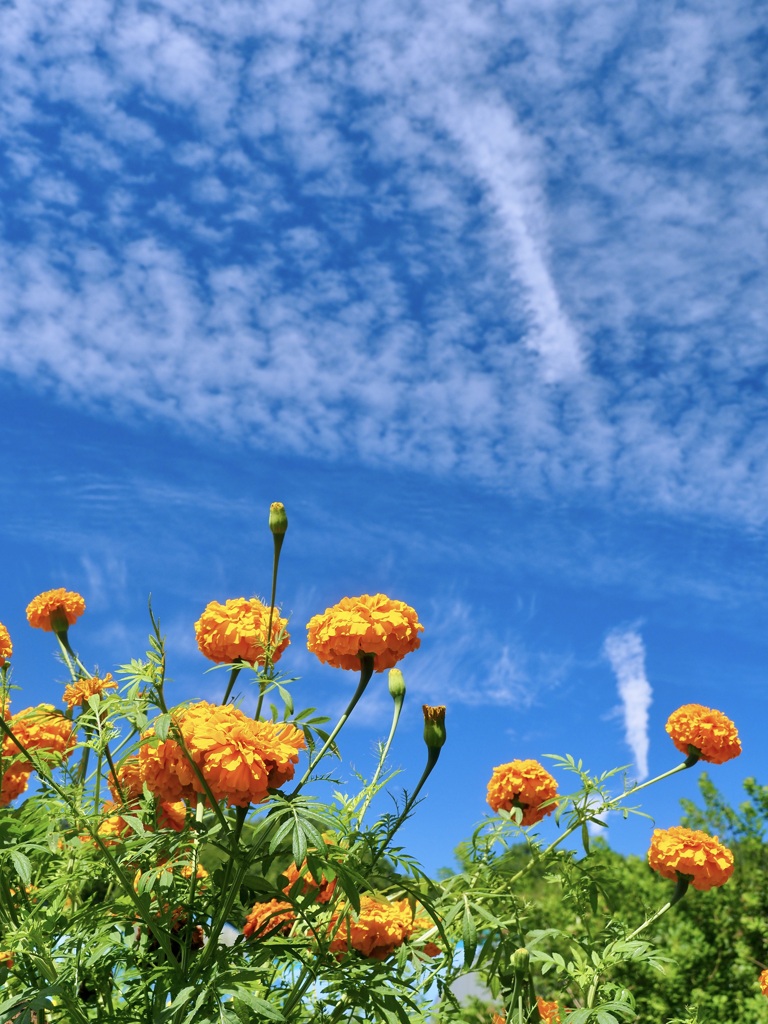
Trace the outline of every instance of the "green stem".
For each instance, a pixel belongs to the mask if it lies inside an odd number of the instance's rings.
[[[374,662],[374,655],[360,653],[361,667],[360,677],[357,688],[344,712],[318,754],[312,759],[306,771],[290,796],[295,797],[307,782],[315,768],[331,746],[356,705],[362,696],[373,674]]]
[[[691,756],[674,768],[628,790],[618,796],[611,799],[610,803],[613,804],[617,803],[629,796],[633,796],[638,792],[662,780],[670,777],[690,767],[698,761],[698,757]]]
[[[228,683],[222,702],[222,704],[226,704],[229,698],[235,682],[241,670],[241,666],[234,666],[231,671],[230,677]]]
[[[394,699],[393,717],[389,735],[381,751],[377,767],[374,775],[369,787],[369,791],[359,815],[358,820],[358,828],[362,823],[363,819],[369,805],[375,793],[377,784],[387,758],[395,734],[402,708],[404,698],[400,696]]]
[[[682,899],[686,892],[690,883],[688,879],[678,873],[677,883],[671,899],[645,921],[627,937],[626,941],[630,941],[640,933],[656,921],[673,906]]]
[[[272,640],[272,628],[273,616],[275,605],[278,568],[280,555],[284,538],[284,534],[273,534],[274,549],[273,560],[273,567],[269,617],[267,635],[265,646],[265,670],[267,667],[267,648],[271,648]]]
[[[429,747],[427,762],[418,783],[408,799],[400,815],[388,831],[382,843],[374,855],[369,871],[386,850],[393,837],[405,821],[414,805],[423,786],[437,763],[440,753],[440,748]]]

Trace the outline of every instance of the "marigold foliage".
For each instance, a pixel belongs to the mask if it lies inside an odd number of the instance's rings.
[[[203,701],[176,712],[173,716],[190,757],[201,773],[216,800],[223,800],[232,805],[243,806],[264,801],[270,788],[278,788],[293,777],[299,752],[305,745],[303,733],[291,724],[254,721],[232,705],[214,705]],[[175,739],[170,737],[156,745],[145,741],[139,751],[141,778],[158,798],[171,801],[195,799],[195,794],[206,792],[181,746]],[[146,741],[153,737],[154,729],[143,734]]]
[[[34,598],[27,607],[26,614],[29,624],[34,627],[49,631],[53,631],[52,617],[61,617],[61,621],[66,620],[67,625],[72,625],[83,613],[85,609],[85,602],[83,597],[75,592],[68,591],[63,588],[59,588],[44,592]]]
[[[681,707],[671,714],[666,724],[666,729],[678,750],[688,755],[692,746],[698,752],[701,760],[712,763],[721,764],[740,755],[742,749],[734,722],[721,712],[698,704],[688,704]]]
[[[82,707],[91,696],[102,693],[105,689],[117,689],[117,685],[113,680],[111,673],[107,673],[102,679],[96,676],[83,679],[79,679],[65,687],[63,699],[69,708]]]
[[[290,931],[296,916],[290,903],[273,899],[265,903],[256,903],[247,917],[243,930],[244,935],[248,938],[262,939],[278,932],[287,935]]]
[[[552,803],[547,806],[541,805],[557,797],[557,782],[543,767],[539,762],[531,759],[517,760],[495,767],[487,791],[487,802],[495,812],[502,810],[510,811],[517,807],[523,811],[522,826],[528,826],[537,823],[554,810],[556,805]]]
[[[322,662],[338,668],[354,670],[360,668],[360,656],[364,654],[373,655],[375,672],[391,668],[406,655],[420,646],[419,633],[425,628],[419,623],[416,611],[406,604],[380,594],[343,599],[323,613],[313,617],[308,624],[308,647]]]
[[[360,914],[356,917],[352,915],[344,916],[347,911],[340,911],[332,916],[329,928],[331,934],[336,933],[329,947],[332,952],[345,953],[350,947],[369,959],[383,960],[392,954],[416,929],[413,913],[408,900],[392,901],[382,901],[363,895],[360,899]],[[340,919],[342,923],[336,928]]]
[[[5,626],[0,622],[0,667],[6,664],[6,661],[12,656],[13,647],[9,632]]]
[[[236,598],[227,600],[224,604],[216,601],[209,602],[195,626],[196,638],[200,651],[211,660],[217,663],[230,663],[242,661],[252,665],[265,663],[270,608],[257,599]],[[274,610],[273,615],[271,637],[272,651],[270,656],[272,663],[277,662],[291,640],[285,629],[287,622]]]
[[[733,874],[734,858],[731,851],[714,838],[701,831],[689,829],[681,826],[675,826],[668,829],[656,829],[653,833],[648,858],[651,868],[669,880],[677,880],[679,874],[688,879],[695,889],[705,891],[724,884]]]

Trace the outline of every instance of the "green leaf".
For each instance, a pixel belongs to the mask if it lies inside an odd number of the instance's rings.
[[[466,896],[464,898],[464,912],[462,922],[462,935],[464,958],[464,965],[465,969],[470,967],[474,959],[477,943],[477,933],[476,926],[471,913],[469,902]]]
[[[155,719],[154,724],[155,735],[162,741],[168,740],[167,739],[171,723],[171,716],[167,712],[166,714],[162,714]]]
[[[32,873],[32,866],[28,857],[18,850],[11,850],[10,855],[16,871],[23,884],[27,886],[31,883]]]
[[[238,987],[232,994],[240,1001],[248,1006],[261,1016],[271,1020],[281,1021],[285,1020],[284,1016],[281,1010],[262,999],[258,998],[246,989]]]

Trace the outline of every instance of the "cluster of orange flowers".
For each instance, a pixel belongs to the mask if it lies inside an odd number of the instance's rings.
[[[705,891],[724,884],[734,872],[734,858],[732,852],[720,843],[717,837],[711,837],[703,832],[677,826],[667,829],[656,829],[653,833],[648,858],[651,868],[670,880],[676,880],[681,876],[689,881],[695,889]]]
[[[319,904],[327,903],[331,898],[336,887],[336,878],[330,881],[323,876],[317,882],[308,869],[305,861],[300,870],[294,862],[284,873],[287,880],[284,892],[289,893],[301,880],[303,884],[300,891],[302,896],[312,895],[313,901]]]
[[[4,666],[12,654],[13,647],[9,632],[4,625],[0,622],[0,667]]]
[[[160,800],[189,800],[206,791],[191,764],[195,765],[216,799],[238,806],[262,802],[270,789],[278,788],[293,777],[300,750],[306,746],[303,733],[292,724],[255,721],[231,705],[215,705],[202,701],[174,713],[174,722],[181,735],[186,752],[174,737],[155,743],[153,728],[146,732],[139,753],[140,778]]]
[[[273,663],[278,660],[291,640],[285,629],[288,622],[273,611],[271,636],[268,640],[270,608],[257,599],[236,598],[228,600],[223,604],[213,600],[207,605],[200,618],[195,624],[196,639],[201,652],[212,661],[225,664],[240,661],[253,665],[264,665],[267,654],[266,648],[271,647],[270,658]]]
[[[524,827],[536,824],[555,809],[554,801],[557,795],[557,782],[537,761],[531,759],[517,760],[495,767],[487,791],[487,802],[494,811],[504,810],[511,811],[516,807],[523,811],[521,823]]]
[[[556,1001],[546,1001],[541,997],[537,997],[537,1008],[541,1024],[560,1024],[561,1020],[558,1006]],[[492,1019],[492,1024],[505,1024],[507,1015],[494,1013]]]
[[[87,701],[89,697],[100,694],[107,689],[116,689],[117,685],[113,680],[112,673],[108,673],[102,678],[96,676],[78,679],[72,684],[67,685],[64,690],[63,699],[70,709],[77,706],[82,707]]]
[[[43,704],[36,707],[27,708],[10,717],[4,708],[4,715],[14,735],[25,749],[43,757],[68,757],[74,747],[74,730],[71,722],[51,705]],[[0,806],[6,805],[26,790],[34,766],[23,755],[19,745],[8,736],[3,737],[1,754],[3,771],[0,786]]]
[[[75,592],[66,591],[63,587],[44,592],[34,598],[27,607],[26,614],[29,624],[34,627],[49,631],[66,627],[73,624],[83,613],[85,609],[85,602],[82,596]]]
[[[702,760],[710,763],[721,764],[739,755],[742,749],[735,724],[722,712],[697,704],[688,704],[681,707],[671,714],[666,724],[666,729],[678,750],[687,755],[694,753]]]
[[[360,913],[356,916],[350,916],[343,908],[333,915],[329,927],[331,934],[337,930],[329,948],[332,952],[345,953],[350,947],[369,959],[384,960],[389,956],[424,923],[414,918],[413,912],[408,900],[390,901],[381,901],[362,894],[360,898]]]
[[[380,594],[343,599],[323,613],[313,617],[308,624],[308,647],[322,662],[338,668],[354,670],[359,669],[361,655],[373,655],[375,672],[391,668],[408,653],[418,648],[420,644],[419,633],[423,628],[414,609],[406,604]]]

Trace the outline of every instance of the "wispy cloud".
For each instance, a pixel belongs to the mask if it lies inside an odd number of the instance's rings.
[[[626,741],[632,751],[640,781],[648,776],[648,757],[649,745],[648,730],[649,710],[652,700],[652,689],[645,672],[645,647],[640,633],[634,628],[613,630],[605,639],[603,650],[616,676],[622,705]]]
[[[766,111],[758,98],[765,85],[756,1],[736,0],[726,26],[711,2],[683,11],[670,0],[649,6],[554,0],[527,12],[457,0],[436,9],[402,0],[335,5],[319,0],[292,6],[266,0],[258,10],[239,2],[136,4],[94,0],[87,5],[21,3],[0,8],[0,144],[7,155],[0,230],[0,370],[63,401],[267,447],[471,476],[499,488],[543,496],[608,496],[628,504],[763,523],[768,505],[768,419],[765,415],[766,332],[765,239]]]

